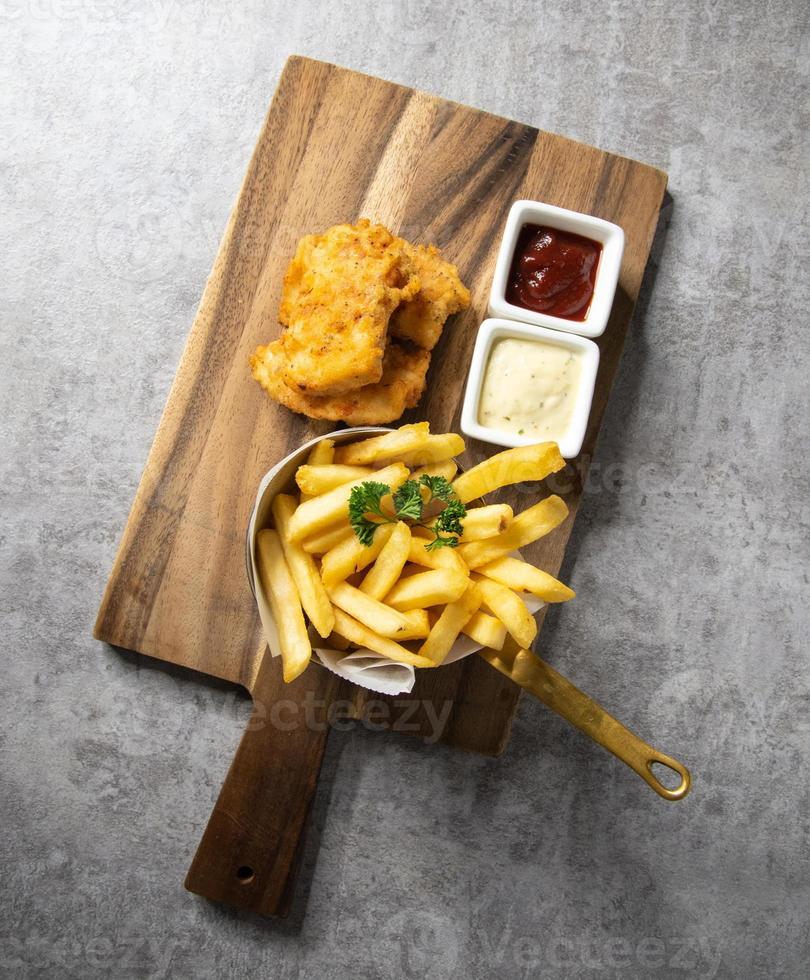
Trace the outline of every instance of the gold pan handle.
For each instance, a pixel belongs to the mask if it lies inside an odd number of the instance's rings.
[[[546,663],[527,650],[521,649],[509,637],[502,651],[483,649],[478,654],[495,668],[617,757],[632,769],[663,798],[673,801],[683,799],[691,789],[690,771],[678,761],[649,745],[614,718],[595,701],[582,692]],[[667,788],[656,776],[652,768],[653,764],[659,764],[672,770],[680,776],[680,784],[674,789]]]

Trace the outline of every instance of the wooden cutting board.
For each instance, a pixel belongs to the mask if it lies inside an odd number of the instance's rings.
[[[266,652],[245,572],[245,534],[258,483],[270,466],[302,442],[335,427],[302,418],[269,401],[249,374],[248,354],[279,334],[277,313],[283,274],[300,236],[364,216],[376,219],[415,242],[436,243],[457,266],[474,299],[469,310],[450,320],[433,357],[425,397],[402,421],[430,420],[433,431],[457,431],[465,378],[478,325],[484,317],[499,241],[509,207],[515,199],[529,198],[595,215],[623,226],[627,244],[611,319],[600,344],[601,362],[590,422],[581,457],[550,485],[566,499],[572,514],[563,526],[528,550],[528,557],[550,572],[558,572],[656,228],[667,176],[655,168],[421,92],[317,61],[292,56],[284,69],[200,304],[121,542],[94,629],[98,639],[243,685],[253,694],[255,710],[186,883],[193,891],[267,914],[283,913],[289,904],[295,856],[322,757],[328,727],[312,720],[338,697],[357,718],[375,701],[375,723],[388,714],[388,728],[423,735],[434,733],[434,718],[450,710],[441,738],[447,743],[493,756],[504,749],[520,689],[475,656],[437,671],[421,672],[412,695],[389,701],[351,686],[314,666],[292,685],[283,685],[278,664]],[[307,724],[277,725],[271,715],[281,699],[288,719],[314,701]],[[517,488],[500,497],[520,509],[536,499],[536,488]],[[491,454],[493,448],[468,441],[467,465]]]

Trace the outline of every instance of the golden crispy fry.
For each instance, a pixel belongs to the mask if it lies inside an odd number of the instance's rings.
[[[454,460],[450,459],[439,463],[429,464],[413,470],[410,478],[418,481],[423,475],[444,477],[448,482],[452,481],[456,474],[458,469],[458,465]]]
[[[514,516],[511,506],[504,504],[492,504],[470,509],[461,522],[463,530],[460,543],[491,538],[506,531],[511,524]]]
[[[305,552],[299,543],[289,541],[287,537],[290,519],[297,506],[297,500],[291,495],[279,494],[272,501],[272,512],[275,524],[281,541],[283,552],[300,597],[301,604],[309,619],[321,637],[327,638],[334,626],[334,617],[331,603],[322,582],[320,573],[311,555]]]
[[[298,591],[285,559],[278,533],[273,530],[266,529],[259,532],[256,540],[258,569],[263,590],[268,599],[278,632],[283,668],[284,682],[291,682],[305,670],[311,659],[311,648]]]
[[[296,541],[311,537],[333,524],[347,517],[349,499],[352,488],[364,482],[365,477],[360,477],[299,505],[290,522],[289,532],[290,540]],[[398,462],[381,470],[376,475],[376,479],[394,489],[398,488],[408,477],[408,469]]]
[[[469,569],[478,569],[484,565],[506,556],[546,535],[563,522],[568,514],[568,508],[560,497],[552,495],[517,515],[504,533],[495,537],[462,545],[457,550]]]
[[[428,423],[420,423],[413,425],[406,425],[395,431],[348,446],[340,447],[337,451],[336,458],[341,463],[353,465],[363,465],[384,463],[396,460],[412,467],[421,466],[445,462],[453,456],[463,453],[465,448],[463,439],[455,433],[438,434],[434,435],[429,434]]]
[[[507,635],[507,628],[497,619],[479,610],[472,617],[462,629],[463,633],[485,647],[498,650],[502,648]]]
[[[271,398],[293,411],[306,415],[311,418],[346,422],[352,425],[381,424],[397,420],[406,409],[414,407],[423,393],[430,361],[430,353],[393,343],[389,344],[385,351],[382,377],[378,383],[371,384],[336,395],[320,396],[297,391],[286,384],[283,374],[286,356],[282,340],[258,347],[249,360],[254,377]]]
[[[385,597],[385,604],[402,611],[419,609],[455,601],[466,589],[469,579],[468,575],[457,570],[446,568],[440,568],[410,576],[397,582]]]
[[[330,439],[322,439],[313,447],[308,455],[307,461],[307,465],[313,466],[327,465],[333,463],[334,453],[334,440]],[[301,503],[310,498],[309,495],[301,492],[299,497]]]
[[[429,539],[412,534],[409,557],[409,562],[432,569],[447,568],[455,570],[465,575],[468,575],[468,568],[457,550],[449,547],[443,547],[432,550],[428,550]]]
[[[459,539],[459,543],[465,543],[490,538],[502,533],[509,527],[513,518],[513,512],[511,506],[504,504],[493,504],[470,509],[461,521],[463,533]]]
[[[306,464],[299,467],[295,476],[296,482],[299,488],[310,497],[318,496],[346,483],[358,479],[367,479],[373,471],[368,467],[345,466],[338,464],[327,464],[312,466]]]
[[[411,468],[430,464],[444,462],[453,457],[462,454],[465,450],[465,445],[462,437],[454,433],[431,435],[422,445],[412,451],[403,454],[396,458]]]
[[[321,234],[302,238],[285,276],[278,319],[287,327],[282,339],[286,360],[284,382],[289,388],[311,395],[339,394],[381,381],[389,318],[400,303],[412,299],[421,287],[403,243],[382,226],[362,219],[355,225],[336,225]]]
[[[308,455],[307,462],[308,466],[320,466],[332,464],[334,462],[335,448],[335,444],[333,439],[321,439],[312,449]]]
[[[400,575],[410,553],[411,531],[408,525],[399,521],[395,526],[392,534],[380,552],[374,564],[369,570],[360,586],[360,590],[374,599],[382,600],[396,582]]]
[[[355,537],[354,532],[346,520],[329,527],[315,535],[302,541],[302,547],[308,554],[322,555],[329,551],[339,544],[351,537]]]
[[[351,643],[397,662],[408,664],[417,667],[433,667],[432,661],[422,656],[413,653],[393,640],[381,636],[337,608],[335,614],[335,632]]]
[[[428,421],[404,425],[395,430],[357,442],[338,447],[335,456],[336,463],[348,465],[371,465],[384,460],[398,459],[404,453],[417,448],[425,442],[430,433]]]
[[[345,580],[355,573],[363,570],[375,560],[395,528],[393,524],[384,524],[376,530],[371,546],[364,546],[353,533],[322,556],[321,564],[321,575],[324,585],[328,589]]]
[[[526,647],[530,646],[537,634],[537,623],[519,596],[509,588],[479,575],[474,575],[473,579],[479,588],[484,603],[497,618],[506,626],[507,630],[520,645]]]
[[[398,633],[396,639],[401,642],[412,639],[424,639],[429,635],[430,625],[428,611],[424,609],[416,609],[401,613],[408,623],[408,630]]]
[[[481,605],[482,595],[477,585],[471,582],[458,600],[447,605],[431,629],[429,636],[419,650],[419,654],[427,658],[437,666],[444,660],[461,631]]]
[[[427,350],[432,350],[440,338],[444,324],[449,316],[468,307],[470,303],[470,293],[461,281],[456,267],[445,259],[435,246],[414,246],[404,241],[405,250],[411,261],[411,267],[420,280],[420,290],[414,298],[401,304],[391,317],[390,330],[393,335],[404,338]]]
[[[510,557],[505,557],[477,568],[481,574],[514,590],[529,592],[546,603],[559,603],[568,601],[575,597],[575,592],[567,586],[546,572],[526,562]]]
[[[328,589],[328,594],[333,604],[380,635],[391,638],[398,639],[413,630],[413,621],[389,606],[374,599],[344,581]]]
[[[560,470],[566,465],[556,443],[549,442],[506,450],[491,457],[457,477],[453,484],[453,488],[461,501],[465,503],[479,498],[499,488],[521,482],[542,480],[552,473]]]
[[[424,639],[428,636],[431,626],[429,615],[427,610],[423,610],[415,609],[401,614],[406,624],[404,628],[397,633],[396,640],[401,643],[412,640]],[[335,611],[339,610],[339,606],[333,606]]]

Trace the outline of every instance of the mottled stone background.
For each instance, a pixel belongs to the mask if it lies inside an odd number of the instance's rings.
[[[2,631],[0,973],[24,977],[600,978],[797,978],[806,976],[810,911],[808,597],[808,130],[810,119],[808,6],[800,1],[579,3],[279,2],[192,0],[0,0],[0,212],[2,328]],[[565,570],[580,598],[550,617],[540,648],[553,663],[646,736],[693,767],[695,792],[680,806],[662,803],[630,772],[535,703],[522,701],[507,754],[491,761],[356,728],[331,738],[307,856],[307,893],[288,924],[275,924],[209,905],[182,890],[184,875],[248,715],[249,703],[238,691],[157,669],[93,642],[90,631],[104,582],[207,273],[284,60],[297,51],[431,91],[656,164],[669,172],[672,198],[599,444],[594,473]]]

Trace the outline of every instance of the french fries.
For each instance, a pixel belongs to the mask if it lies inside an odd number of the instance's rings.
[[[478,570],[481,574],[515,591],[522,591],[530,593],[546,603],[559,603],[568,601],[575,597],[576,592],[546,572],[526,562],[510,557],[505,557],[482,566]]]
[[[492,538],[460,545],[458,551],[469,569],[475,569],[508,555],[548,534],[563,522],[568,514],[568,508],[560,497],[553,495],[517,515],[504,533]]]
[[[521,595],[528,593],[546,602],[567,602],[575,593],[549,574],[511,555],[554,529],[569,513],[562,499],[552,495],[516,515],[506,502],[465,507],[470,501],[515,482],[541,479],[565,465],[553,442],[502,452],[459,476],[453,457],[464,451],[464,440],[452,433],[431,434],[427,423],[418,423],[337,448],[331,439],[316,444],[294,476],[301,500],[287,493],[277,494],[270,505],[275,528],[258,531],[256,553],[259,580],[277,625],[285,681],[292,680],[304,670],[312,655],[307,620],[333,651],[365,650],[398,663],[427,668],[441,664],[462,632],[488,652],[530,647],[538,628]],[[440,482],[421,487],[421,476],[452,481],[453,494]]]
[[[376,532],[372,544],[365,547],[353,533],[323,555],[321,563],[321,575],[324,585],[328,589],[345,580],[353,574],[362,570],[375,561],[386,542],[393,532],[394,524],[382,525]]]
[[[350,466],[339,464],[321,464],[313,466],[306,464],[299,467],[296,473],[296,482],[301,491],[309,497],[321,495],[337,487],[354,480],[371,478],[373,471],[370,467]]]
[[[386,604],[397,610],[404,611],[415,609],[422,609],[433,606],[453,602],[459,598],[465,590],[469,581],[469,575],[453,569],[439,568],[401,579],[388,593],[385,598]]]
[[[454,460],[450,459],[445,461],[431,464],[420,467],[412,471],[411,478],[418,481],[423,475],[432,476],[440,476],[451,482],[457,473],[458,467]]]
[[[402,638],[404,634],[413,633],[414,628],[419,628],[416,623],[397,610],[369,596],[345,582],[341,582],[329,589],[328,593],[333,604],[381,636],[396,639]]]
[[[335,525],[326,529],[314,536],[303,541],[302,546],[307,553],[315,555],[322,555],[329,551],[342,542],[356,536],[347,521]]]
[[[432,662],[436,666],[440,665],[449,652],[460,632],[480,606],[482,602],[482,595],[476,584],[469,582],[463,595],[457,600],[447,605],[431,629],[429,635],[419,650],[419,654]]]
[[[391,639],[380,636],[339,609],[335,613],[335,632],[349,642],[363,649],[367,649],[391,660],[417,667],[430,667],[435,666],[431,660],[419,654],[415,654]]]
[[[330,439],[322,439],[312,448],[308,456],[307,463],[310,466],[318,466],[331,464],[334,459],[334,440]],[[299,496],[302,503],[309,498],[309,495],[302,491]]]
[[[340,448],[336,452],[335,458],[338,463],[350,465],[364,465],[384,463],[396,460],[410,467],[443,463],[464,452],[465,446],[463,439],[455,433],[430,435],[428,422],[404,426],[397,430]]]
[[[479,610],[471,618],[462,629],[462,632],[484,647],[496,650],[502,649],[507,635],[507,628],[497,619]]]
[[[493,537],[506,531],[513,519],[513,512],[511,506],[504,504],[493,504],[470,509],[461,521],[463,532],[459,540],[461,544]]]
[[[410,554],[411,531],[408,525],[400,521],[394,527],[393,531],[360,586],[360,590],[374,599],[382,600],[398,580]]]
[[[339,447],[335,454],[335,461],[342,464],[355,465],[370,465],[382,460],[399,459],[401,455],[419,447],[429,435],[429,423],[423,422],[404,426],[396,430],[355,443]]]
[[[257,536],[257,563],[261,583],[269,602],[278,631],[284,681],[290,683],[304,671],[310,662],[312,649],[308,635],[298,591],[285,559],[278,533],[272,529],[260,530]]]
[[[468,567],[460,556],[457,549],[443,548],[432,550],[427,549],[430,540],[412,535],[408,560],[412,563],[433,569],[444,568],[454,569],[464,574],[468,574]]]
[[[537,623],[520,597],[509,588],[479,575],[474,575],[473,579],[479,590],[483,602],[521,646],[529,647],[537,635]]]
[[[334,461],[335,451],[334,439],[321,439],[312,449],[309,454],[307,461],[308,465],[313,466],[331,465]]]
[[[322,582],[319,570],[312,556],[304,551],[299,543],[289,541],[287,537],[290,520],[297,506],[295,497],[279,493],[272,502],[272,513],[287,564],[298,591],[303,609],[320,636],[326,639],[334,628],[334,616],[331,603]]]
[[[290,540],[297,541],[313,536],[324,529],[346,517],[348,503],[352,488],[365,481],[362,477],[339,486],[324,494],[300,504],[290,521],[289,534]],[[408,476],[408,469],[401,463],[396,463],[378,471],[375,475],[375,480],[388,485],[394,490],[404,483]]]
[[[420,446],[409,452],[404,453],[399,459],[409,467],[420,466],[442,462],[461,454],[465,451],[465,445],[461,436],[453,433],[429,435]]]
[[[415,609],[404,612],[401,614],[408,623],[407,629],[398,633],[396,639],[400,642],[412,639],[423,639],[427,637],[431,626],[428,611],[424,609]]]
[[[557,443],[548,442],[535,445],[520,447],[504,451],[493,456],[462,474],[454,481],[453,488],[460,500],[464,503],[480,498],[497,489],[517,483],[542,480],[551,474],[564,468],[565,460],[561,457]]]

